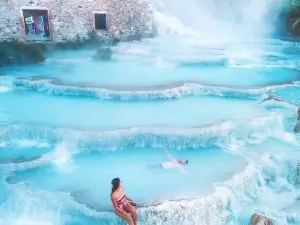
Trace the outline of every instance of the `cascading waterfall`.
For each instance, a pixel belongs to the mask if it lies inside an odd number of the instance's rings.
[[[276,11],[275,9],[281,6],[282,0],[248,0],[240,1],[230,0],[222,1],[190,0],[186,2],[178,0],[154,0],[154,19],[160,35],[165,35],[176,34],[184,36],[194,36],[201,39],[222,40],[229,40],[253,38],[260,38],[273,32],[276,15]],[[272,10],[272,16],[269,15]]]

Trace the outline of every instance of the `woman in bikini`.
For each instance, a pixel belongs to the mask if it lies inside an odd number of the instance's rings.
[[[115,178],[111,181],[112,187],[111,196],[111,200],[115,210],[115,213],[120,217],[126,221],[130,225],[137,225],[137,214],[136,210],[134,206],[136,205],[134,201],[129,197],[124,194],[124,189],[123,191],[122,183],[119,178]]]

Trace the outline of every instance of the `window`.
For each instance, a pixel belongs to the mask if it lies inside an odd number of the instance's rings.
[[[95,18],[95,29],[98,30],[107,30],[107,14],[105,13],[96,13],[94,14]]]
[[[48,17],[48,11],[46,10],[32,9],[23,9],[23,14],[25,26],[25,30],[27,38],[27,40],[50,40],[50,35]]]

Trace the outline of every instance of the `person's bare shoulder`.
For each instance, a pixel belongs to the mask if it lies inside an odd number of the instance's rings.
[[[111,200],[116,199],[116,193],[115,192],[111,194]]]

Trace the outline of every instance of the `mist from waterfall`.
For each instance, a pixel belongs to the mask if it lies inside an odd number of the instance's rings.
[[[160,36],[169,35],[194,36],[201,39],[222,40],[230,40],[250,38],[259,38],[268,36],[274,31],[275,25],[279,10],[278,10],[283,0],[227,0],[223,1],[213,0],[190,0],[186,1],[178,0],[154,0],[154,20]]]

